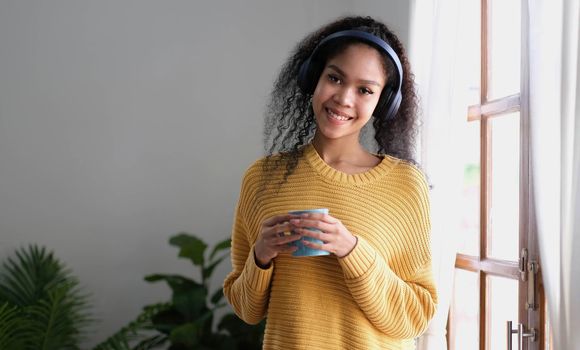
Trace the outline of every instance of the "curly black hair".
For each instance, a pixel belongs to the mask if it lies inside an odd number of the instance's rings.
[[[303,152],[304,146],[311,141],[316,129],[315,117],[312,107],[312,95],[304,93],[297,84],[297,77],[301,65],[308,58],[319,43],[330,34],[340,31],[355,29],[368,32],[382,39],[390,45],[399,57],[403,70],[403,78],[401,90],[402,96],[401,104],[394,118],[373,117],[374,139],[377,153],[386,154],[417,164],[414,158],[414,149],[418,126],[418,105],[413,76],[410,69],[410,65],[403,46],[395,34],[384,24],[370,17],[351,16],[339,19],[310,34],[298,44],[282,68],[275,83],[266,109],[264,133],[264,144],[266,155],[264,167],[267,174],[285,164],[286,170],[282,183],[293,173]],[[352,39],[326,52],[322,59],[327,61],[340,53],[349,45],[355,43],[357,39]],[[386,76],[390,79],[396,75],[388,73],[395,68],[385,54],[381,52]]]

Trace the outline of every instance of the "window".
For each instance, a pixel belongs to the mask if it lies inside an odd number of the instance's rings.
[[[472,57],[469,61],[471,74],[466,75],[470,105],[466,107],[464,132],[468,135],[469,142],[464,149],[464,170],[462,226],[462,239],[455,263],[456,273],[448,325],[448,348],[458,350],[473,349],[488,350],[505,349],[508,336],[512,339],[513,349],[517,348],[517,334],[508,331],[508,321],[512,322],[511,329],[517,330],[520,323],[526,337],[522,349],[551,349],[545,336],[549,331],[545,315],[545,303],[539,269],[537,240],[530,220],[529,193],[529,142],[526,80],[527,58],[522,54],[527,35],[523,24],[527,23],[525,3],[518,0],[470,0],[461,2],[462,35],[467,38],[465,48]]]

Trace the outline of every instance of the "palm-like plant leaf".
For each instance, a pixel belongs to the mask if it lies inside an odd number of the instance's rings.
[[[19,317],[21,311],[19,307],[6,303],[2,303],[0,306],[0,349],[23,349],[25,345],[22,335],[26,332],[26,328],[21,317]]]
[[[126,350],[137,349],[142,350],[153,349],[165,343],[169,338],[165,335],[157,335],[153,337],[146,337],[150,335],[146,333],[154,328],[151,320],[155,315],[168,309],[171,307],[171,303],[159,303],[144,307],[140,315],[133,321],[103,342],[97,345],[93,350]],[[140,342],[134,348],[131,344],[136,342]]]
[[[0,276],[0,299],[15,305],[23,306],[33,304],[45,294],[42,288],[47,284],[46,280],[52,280],[55,276],[54,270],[59,270],[60,266],[55,266],[55,261],[51,254],[47,254],[45,250],[36,246],[31,246],[28,251],[20,250],[16,251],[16,259],[12,258],[8,258],[3,264],[3,270]]]
[[[81,292],[78,281],[64,265],[43,247],[32,245],[28,249],[22,248],[16,251],[16,258],[8,258],[0,271],[0,302],[18,308],[18,324],[23,325],[19,329],[17,337],[22,339],[22,349],[47,350],[59,350],[78,349],[78,345],[85,334],[83,329],[92,322],[88,315],[88,296]],[[0,337],[10,337],[8,332],[0,333]]]
[[[159,346],[163,345],[167,342],[168,338],[166,335],[155,335],[151,337],[143,340],[132,349],[135,350],[146,350],[158,348]]]
[[[79,314],[79,307],[82,307],[82,300],[77,300],[70,297],[72,286],[64,285],[48,291],[48,298],[40,300],[37,304],[30,307],[28,311],[30,318],[30,331],[29,338],[34,340],[35,348],[40,350],[59,349],[77,349],[81,338],[81,334],[79,329],[86,325],[88,321],[82,314]]]

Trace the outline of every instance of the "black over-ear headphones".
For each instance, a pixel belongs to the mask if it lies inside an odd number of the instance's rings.
[[[346,30],[333,33],[322,40],[313,51],[309,58],[304,61],[300,67],[297,79],[297,83],[300,89],[306,94],[313,94],[321,74],[324,68],[324,60],[321,60],[320,53],[332,43],[346,39],[355,39],[371,45],[380,51],[386,53],[387,57],[391,60],[396,68],[397,77],[395,77],[394,82],[384,87],[376,107],[373,113],[374,117],[390,119],[395,117],[401,103],[402,97],[401,91],[403,72],[401,63],[396,53],[385,41],[378,37],[365,31],[357,30]]]

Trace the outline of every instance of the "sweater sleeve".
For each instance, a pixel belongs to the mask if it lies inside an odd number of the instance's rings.
[[[262,269],[255,264],[253,243],[250,239],[249,233],[246,227],[243,215],[248,196],[247,192],[246,179],[244,179],[240,199],[237,206],[234,221],[232,233],[231,256],[232,270],[226,278],[223,286],[224,294],[238,316],[247,323],[252,324],[257,324],[264,318],[266,314],[274,262],[268,269]]]
[[[400,208],[406,219],[400,222],[398,231],[388,232],[398,244],[398,259],[393,260],[379,253],[384,250],[377,249],[373,244],[387,244],[373,238],[372,242],[359,236],[357,244],[351,253],[339,260],[348,287],[353,298],[370,321],[382,332],[392,337],[407,339],[420,335],[427,327],[436,310],[437,294],[431,267],[431,256],[429,239],[430,223],[428,188],[423,176],[414,168],[409,179],[405,188],[405,200],[401,201]]]
[[[404,279],[397,275],[365,240],[359,237],[357,245],[349,255],[339,260],[344,272],[347,285],[354,299],[370,321],[381,331],[389,336],[404,339],[416,337],[422,333],[427,327],[436,310],[437,297],[434,282],[432,277],[430,260],[418,268],[410,278]]]

